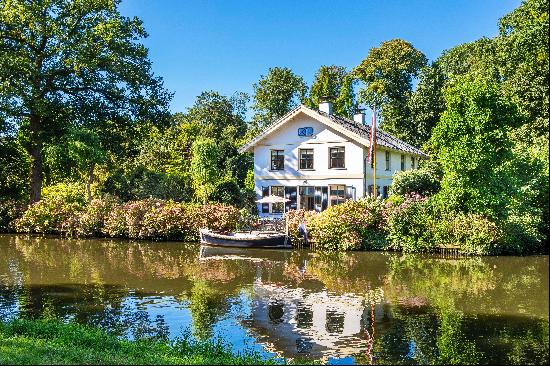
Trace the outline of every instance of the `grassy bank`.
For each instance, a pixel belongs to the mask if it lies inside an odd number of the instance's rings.
[[[236,354],[223,344],[214,342],[192,342],[184,340],[169,342],[150,339],[132,341],[120,339],[99,329],[82,326],[74,323],[67,324],[53,320],[27,320],[20,319],[0,324],[0,364],[280,364],[285,362],[274,359],[263,359],[258,355],[248,352]]]

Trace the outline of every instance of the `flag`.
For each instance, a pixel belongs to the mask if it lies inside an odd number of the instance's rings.
[[[368,161],[371,165],[373,162],[373,158],[375,153],[376,135],[376,113],[374,109],[373,110],[372,122],[371,127],[371,136],[369,149],[368,156]]]

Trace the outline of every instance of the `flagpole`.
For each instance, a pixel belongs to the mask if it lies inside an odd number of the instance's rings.
[[[373,162],[373,194],[374,198],[377,198],[377,194],[376,175],[376,115],[375,117],[376,110],[374,106],[373,111],[373,122],[371,128],[371,134],[373,134],[373,139],[372,137],[373,144],[372,148],[373,154],[373,158],[372,156]]]

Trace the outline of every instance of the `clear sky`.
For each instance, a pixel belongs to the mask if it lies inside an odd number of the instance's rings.
[[[285,66],[290,68],[310,85],[317,69],[322,65],[340,65],[351,69],[367,56],[369,49],[386,40],[401,38],[410,42],[431,60],[437,58],[442,51],[458,44],[475,40],[483,36],[492,37],[498,33],[497,20],[518,6],[521,0],[415,0],[311,1],[253,0],[233,1],[211,0],[122,0],[120,11],[127,16],[136,16],[142,19],[149,36],[143,43],[149,48],[154,73],[164,78],[166,88],[175,93],[171,106],[173,112],[184,111],[193,104],[196,96],[205,90],[215,90],[227,96],[238,90],[252,94],[252,85],[273,66]]]

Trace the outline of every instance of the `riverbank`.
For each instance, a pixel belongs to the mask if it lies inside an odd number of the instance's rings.
[[[389,199],[362,198],[356,201],[350,200],[329,207],[322,212],[298,210],[290,210],[285,215],[286,227],[294,245],[301,243],[302,237],[299,227],[305,221],[310,243],[315,243],[315,249],[334,251],[365,250],[380,250],[429,253],[440,252],[442,248],[450,249],[459,254],[470,255],[495,255],[544,253],[548,250],[546,236],[536,229],[525,231],[522,225],[497,220],[481,215],[450,210],[442,201],[416,194],[393,195]],[[199,241],[199,229],[205,228],[217,231],[232,231],[253,228],[259,218],[247,211],[236,207],[218,204],[203,205],[150,198],[137,201],[121,202],[118,198],[107,195],[87,202],[76,196],[58,196],[44,197],[41,201],[30,206],[19,205],[13,201],[0,202],[0,231],[33,234],[57,234],[68,237],[105,237],[116,238],[182,241]]]
[[[247,365],[270,364],[286,364],[285,360],[273,358],[265,359],[253,353],[238,354],[231,352],[227,346],[212,341],[196,342],[181,340],[173,342],[151,339],[137,340],[133,341],[120,339],[97,328],[86,327],[73,323],[66,324],[55,320],[34,320],[18,319],[5,323],[0,323],[0,364],[190,364],[194,365],[213,364],[238,364]]]

